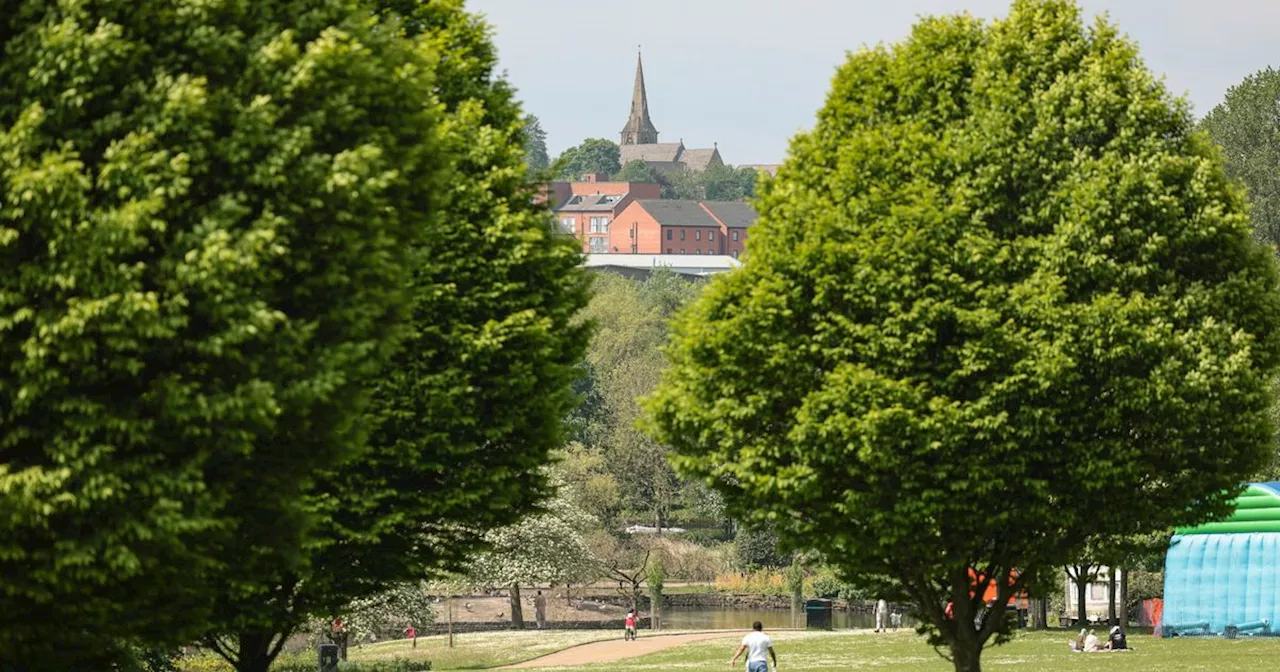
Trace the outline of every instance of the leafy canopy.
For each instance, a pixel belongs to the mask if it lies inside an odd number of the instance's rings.
[[[784,547],[816,549],[847,576],[867,582],[879,577],[896,598],[910,600],[937,642],[950,645],[958,669],[978,669],[981,647],[1006,624],[997,616],[973,626],[984,605],[970,596],[971,572],[995,579],[1002,595],[1063,563],[1091,538],[1140,533],[1224,513],[1243,478],[1263,461],[1270,440],[1269,383],[1280,354],[1280,297],[1270,256],[1251,240],[1241,191],[1228,181],[1213,146],[1194,130],[1189,112],[1140,62],[1135,46],[1103,20],[1086,27],[1072,2],[1019,0],[1006,19],[988,24],[968,16],[923,19],[904,42],[853,53],[839,71],[814,129],[793,139],[789,162],[762,188],[749,265],[716,279],[676,324],[669,372],[647,406],[654,438],[676,448],[678,470],[713,482],[737,516],[772,521]],[[954,620],[942,614],[947,601],[955,601]]]
[[[578,180],[585,174],[594,173],[610,176],[620,172],[620,150],[617,144],[606,139],[596,138],[588,138],[578,145],[564,150],[554,163],[554,169],[563,179]]]
[[[487,531],[516,522],[549,493],[542,468],[551,450],[562,444],[562,422],[572,406],[571,384],[589,336],[589,327],[573,318],[587,300],[587,283],[575,245],[553,232],[550,213],[534,203],[522,142],[527,124],[508,84],[495,76],[496,56],[485,24],[455,0],[433,2],[382,2],[382,19],[427,54],[449,54],[435,65],[433,88],[420,96],[443,107],[438,149],[451,187],[440,193],[422,228],[428,233],[410,250],[416,263],[403,277],[409,289],[412,329],[374,386],[372,404],[361,420],[370,431],[361,453],[322,473],[306,496],[322,526],[308,541],[306,567],[292,569],[278,563],[269,571],[243,577],[253,588],[242,595],[223,595],[206,641],[227,650],[244,670],[264,665],[293,630],[313,615],[336,615],[391,586],[458,570],[485,544]]]
[[[424,228],[437,173],[432,67],[426,55],[378,24],[356,0],[317,2],[240,1],[192,2],[0,2],[0,496],[0,570],[0,666],[27,669],[106,669],[102,664],[73,658],[104,639],[182,642],[207,618],[212,595],[238,592],[240,586],[203,582],[227,568],[220,550],[236,545],[287,568],[302,564],[301,542],[314,521],[300,496],[317,471],[346,458],[362,432],[355,420],[368,398],[369,381],[391,354],[405,317],[402,279],[412,267],[408,249]]]
[[[1202,126],[1212,140],[1221,146],[1228,174],[1246,185],[1255,237],[1274,250],[1280,250],[1280,139],[1280,115],[1276,112],[1280,103],[1280,72],[1269,67],[1247,77],[1243,81],[1229,89],[1223,102],[1210,111],[1202,122]]]

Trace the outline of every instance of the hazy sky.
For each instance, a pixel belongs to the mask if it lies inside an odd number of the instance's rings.
[[[985,18],[1007,13],[1007,0],[469,0],[469,7],[484,14],[494,27],[502,65],[529,111],[541,119],[552,155],[591,136],[616,140],[629,112],[637,45],[642,45],[651,116],[664,142],[682,139],[690,148],[716,144],[728,164],[780,162],[794,133],[809,126],[829,87],[829,80],[849,49],[904,38],[918,15],[967,11]],[[1087,14],[1108,13],[1121,30],[1137,40],[1148,66],[1165,77],[1170,90],[1187,96],[1201,115],[1220,102],[1227,88],[1266,65],[1280,65],[1280,0],[1081,0]]]

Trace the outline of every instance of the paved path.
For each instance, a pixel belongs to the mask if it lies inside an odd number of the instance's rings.
[[[689,643],[712,639],[741,637],[743,633],[738,631],[720,631],[699,633],[642,637],[630,642],[619,639],[583,644],[527,661],[497,669],[520,669],[580,665],[603,662],[610,662],[645,655]],[[726,660],[732,652],[726,653]]]

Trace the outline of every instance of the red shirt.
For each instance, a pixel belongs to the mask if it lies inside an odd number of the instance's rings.
[[[636,623],[636,618],[634,614],[628,614],[625,620],[625,625],[628,627],[634,627]]]
[[[408,638],[415,638],[416,634],[416,630],[411,626],[406,628],[404,632]]]

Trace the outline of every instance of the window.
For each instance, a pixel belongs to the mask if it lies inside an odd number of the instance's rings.
[[[732,254],[733,258],[738,259],[739,257],[739,251],[735,250],[734,250]]]
[[[735,229],[735,230],[732,231],[732,240],[736,242],[737,241],[739,240],[739,231]]]
[[[668,240],[672,240],[673,236],[673,230],[668,228],[666,231],[666,239]]]
[[[608,238],[603,236],[593,236],[589,238],[590,246],[590,252],[595,253],[608,253]]]
[[[699,230],[695,230],[695,240],[701,240],[701,231]]]
[[[708,248],[707,253],[709,255],[714,255],[715,253],[714,249],[710,248]]]
[[[666,250],[666,254],[672,254],[673,252],[672,248],[667,248]]]
[[[695,249],[695,254],[700,256],[702,253],[701,249]]]
[[[680,229],[680,240],[685,240],[686,236],[686,232],[684,229]]]
[[[708,231],[708,235],[707,239],[709,242],[713,242],[715,233],[714,231]]]
[[[570,234],[576,233],[575,221],[573,217],[560,218],[560,223],[562,232]]]
[[[590,233],[609,233],[609,218],[605,217],[589,217]]]
[[[1090,583],[1089,588],[1089,600],[1098,601],[1107,600],[1107,584],[1103,583]]]
[[[682,248],[679,253],[683,255],[686,254],[686,249]]]

